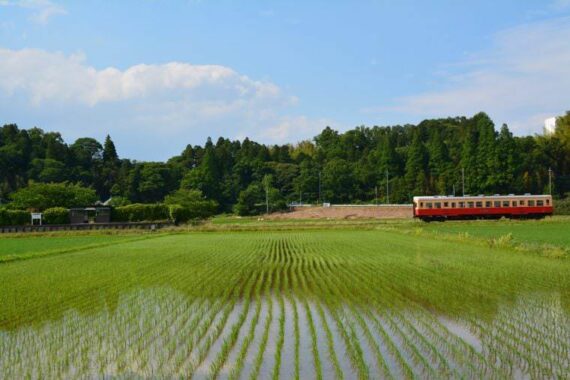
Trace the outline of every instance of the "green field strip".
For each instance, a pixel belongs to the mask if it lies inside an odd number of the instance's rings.
[[[0,265],[16,261],[26,260],[69,253],[81,252],[106,247],[137,242],[143,240],[154,239],[166,236],[169,234],[160,233],[162,234],[150,235],[146,235],[142,237],[137,237],[123,240],[108,242],[93,244],[89,244],[78,246],[62,249],[58,249],[36,252],[29,252],[17,254],[6,254],[0,255]],[[0,244],[3,242],[0,238]],[[37,240],[41,238],[33,238]]]

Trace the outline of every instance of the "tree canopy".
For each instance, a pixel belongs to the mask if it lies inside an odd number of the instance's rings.
[[[38,128],[22,129],[13,124],[4,125],[0,130],[0,201],[41,209],[45,204],[18,203],[30,180],[35,185],[65,182],[91,188],[97,198],[105,201],[110,195],[131,203],[151,203],[199,190],[205,199],[215,201],[219,212],[231,212],[237,204],[244,214],[265,210],[266,185],[263,178],[270,178],[271,209],[278,208],[286,202],[371,202],[377,194],[380,202],[387,201],[388,189],[390,202],[408,202],[417,194],[461,194],[462,168],[465,173],[465,192],[471,194],[516,193],[548,193],[549,168],[553,170],[554,195],[563,196],[570,191],[570,112],[558,118],[556,131],[553,135],[515,136],[505,124],[497,128],[489,116],[482,112],[473,116],[426,120],[416,125],[359,127],[343,132],[327,127],[311,141],[306,140],[296,144],[264,145],[246,138],[242,141],[220,138],[216,140],[208,139],[204,145],[188,145],[181,153],[165,162],[138,162],[120,157],[109,135],[102,144],[87,136],[67,145],[59,133],[44,131]]]

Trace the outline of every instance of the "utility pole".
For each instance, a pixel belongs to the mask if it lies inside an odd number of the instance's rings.
[[[552,194],[552,170],[550,167],[548,171],[549,173],[549,192],[551,196]]]
[[[375,203],[377,207],[378,204],[378,186],[375,186]]]
[[[269,214],[269,190],[268,181],[266,181],[266,214]]]
[[[464,173],[464,169],[462,166],[462,195],[465,196],[465,186]]]
[[[389,173],[387,169],[386,172],[386,203],[388,204],[390,203],[389,196]]]

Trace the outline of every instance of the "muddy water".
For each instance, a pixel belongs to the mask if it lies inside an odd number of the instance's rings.
[[[61,319],[36,326],[0,332],[0,378],[40,378],[161,377],[168,378],[185,375],[194,362],[198,363],[194,378],[207,378],[224,342],[245,306],[242,300],[236,303],[218,337],[214,328],[222,318],[223,308],[214,316],[209,328],[203,332],[193,328],[192,321],[209,322],[204,319],[217,303],[191,300],[171,289],[158,288],[141,290],[121,296],[118,304],[93,315],[84,315],[71,310]],[[436,315],[425,309],[395,310],[375,310],[361,314],[365,325],[361,324],[348,306],[342,307],[341,327],[348,331],[353,330],[357,343],[372,377],[381,377],[376,354],[365,333],[366,328],[378,347],[391,375],[395,378],[404,378],[406,365],[416,376],[480,378],[495,377],[518,378],[564,378],[570,371],[570,317],[559,294],[528,294],[515,301],[502,304],[491,318],[457,317],[441,314]],[[294,307],[298,310],[300,378],[314,378],[315,374],[312,340],[304,299],[285,297],[285,338],[281,354],[280,378],[289,379],[295,377],[295,346]],[[325,320],[332,333],[333,348],[345,379],[357,378],[358,373],[351,359],[350,351],[329,309],[323,303],[324,321],[318,310],[316,300],[312,299],[307,303],[316,331],[316,341],[324,379],[336,378],[324,325]],[[279,334],[280,307],[278,297],[272,297],[273,314],[269,327],[269,335],[258,378],[270,378],[273,373]],[[255,327],[255,336],[246,354],[240,378],[249,379],[258,354],[269,309],[268,298],[263,298],[258,322]],[[226,379],[234,366],[255,314],[255,302],[251,302],[235,345],[229,352],[218,378]],[[209,337],[213,340],[202,361],[198,360],[200,350],[208,344]],[[441,355],[452,373],[442,373]],[[203,334],[194,347],[189,346],[199,333]]]

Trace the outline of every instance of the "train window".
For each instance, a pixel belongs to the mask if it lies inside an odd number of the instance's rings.
[[[501,202],[499,201],[494,201],[494,207],[498,208],[501,207]]]
[[[431,209],[432,207],[432,203],[431,202],[427,202],[426,205],[428,209]]]
[[[465,202],[459,202],[458,205],[459,203],[459,208],[464,208],[465,206]]]
[[[483,203],[481,201],[477,201],[476,203],[476,207],[480,208],[483,207]]]
[[[548,198],[546,201],[546,205],[549,205],[550,204],[550,200]]]
[[[441,208],[441,202],[435,202],[435,208],[439,208],[437,209]]]
[[[454,202],[451,203],[451,208],[455,208],[456,207],[456,203]]]
[[[420,202],[420,208],[423,208],[423,202]]]
[[[517,207],[517,201],[513,201],[512,204],[513,207]]]
[[[520,200],[519,203],[520,206],[524,206],[525,204],[525,200]]]
[[[510,206],[510,202],[508,201],[503,201],[502,204],[503,207],[508,207]]]
[[[535,203],[535,201],[533,200],[529,200],[528,202],[528,206],[530,207],[534,207]]]
[[[490,208],[492,204],[492,202],[490,201],[486,201],[485,203],[485,207],[488,208]]]
[[[444,206],[445,208],[449,207],[449,203],[448,202],[444,202]]]
[[[473,208],[474,206],[474,202],[470,201],[468,203],[467,201],[468,207],[469,208]]]
[[[542,200],[537,200],[537,206],[544,206],[544,201]]]

